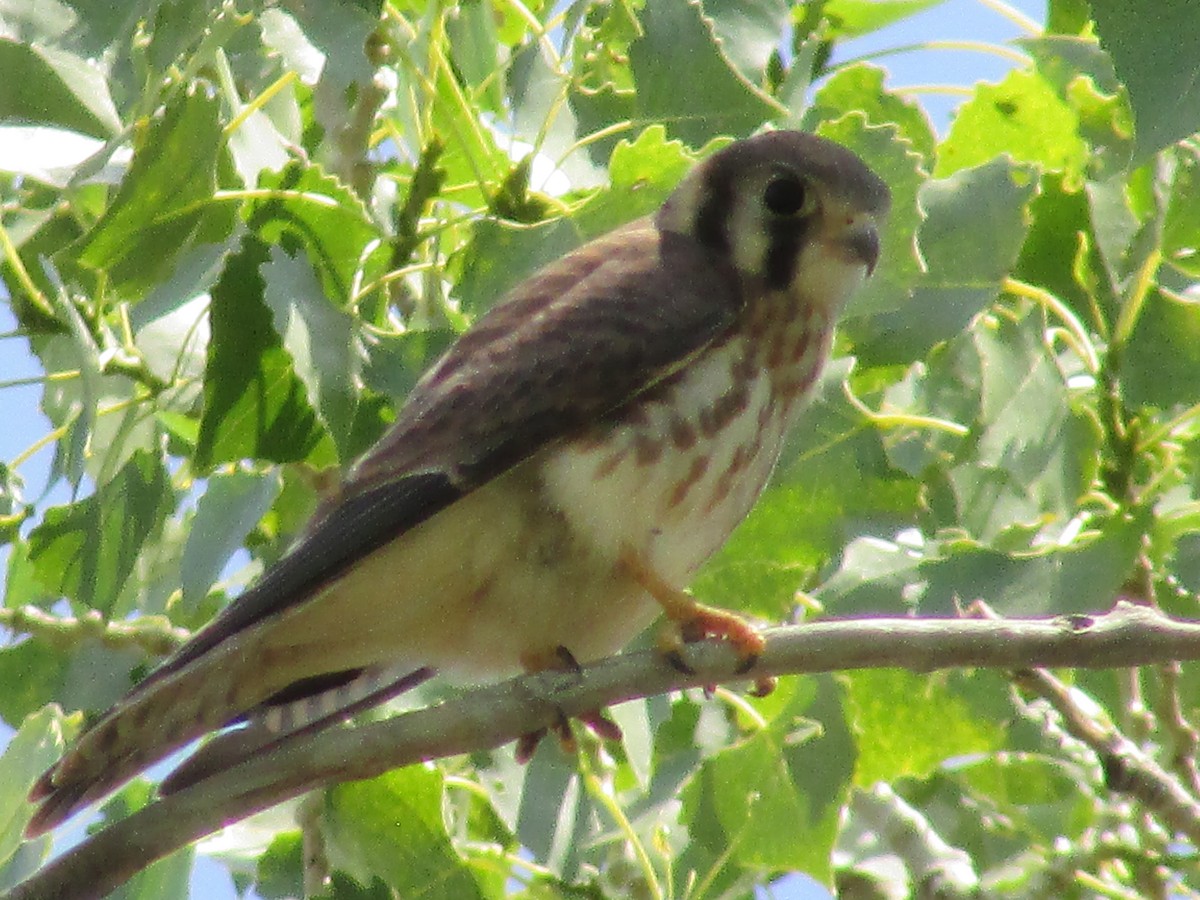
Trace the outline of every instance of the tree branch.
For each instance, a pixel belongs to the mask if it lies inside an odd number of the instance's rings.
[[[1170,660],[1200,659],[1200,623],[1174,620],[1146,607],[1121,602],[1109,613],[1099,617],[1073,616],[1037,620],[907,619],[886,618],[823,622],[768,630],[765,649],[751,673],[738,673],[739,659],[729,645],[711,641],[688,646],[686,654],[692,673],[680,672],[651,650],[612,657],[575,672],[545,672],[471,690],[454,701],[357,727],[332,727],[316,733],[288,737],[244,763],[155,802],[75,846],[7,894],[7,900],[101,897],[154,861],[222,827],[282,801],[331,783],[374,777],[390,769],[424,760],[495,747],[560,721],[624,701],[709,684],[791,674],[867,668],[900,667],[922,672],[958,666],[1023,670],[1035,667],[1110,668],[1147,665]]]

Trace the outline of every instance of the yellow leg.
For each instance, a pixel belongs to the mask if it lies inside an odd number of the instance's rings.
[[[687,592],[667,583],[636,553],[627,551],[621,558],[621,564],[625,571],[663,607],[668,623],[659,640],[660,650],[677,661],[683,644],[709,637],[721,637],[729,641],[744,660],[744,669],[749,669],[763,649],[765,641],[754,626],[736,614],[699,603]]]

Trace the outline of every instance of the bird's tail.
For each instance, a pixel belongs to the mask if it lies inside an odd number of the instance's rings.
[[[135,690],[80,736],[75,745],[34,784],[28,799],[40,805],[26,829],[27,838],[48,832],[88,804],[102,798],[141,771],[205,733],[223,727],[280,690],[295,678],[288,665],[264,665],[243,634],[239,641],[217,646],[202,658],[165,675],[148,680],[144,689]]]
[[[208,741],[178,766],[159,786],[159,793],[165,796],[192,786],[214,774],[231,768],[250,758],[267,752],[281,742],[320,730],[336,722],[340,722],[416,687],[435,675],[435,669],[424,667],[414,670],[409,666],[379,666],[364,669],[344,684],[285,703],[272,702],[248,716],[246,727],[225,732]]]

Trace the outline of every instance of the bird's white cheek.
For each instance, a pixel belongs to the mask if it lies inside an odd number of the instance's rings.
[[[828,318],[836,318],[850,298],[866,282],[867,268],[861,261],[847,258],[845,248],[835,241],[815,242],[804,249],[796,271],[799,283],[792,289],[807,303],[824,310]]]

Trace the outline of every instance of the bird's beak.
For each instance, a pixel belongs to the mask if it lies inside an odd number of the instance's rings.
[[[874,271],[880,255],[881,247],[879,230],[874,217],[865,214],[855,217],[849,224],[842,236],[842,243],[851,257],[866,266],[868,276]]]

